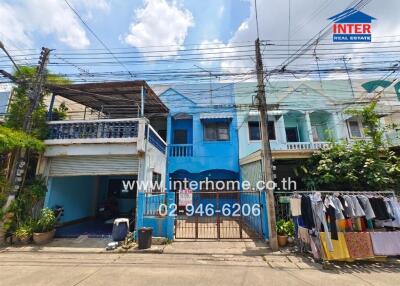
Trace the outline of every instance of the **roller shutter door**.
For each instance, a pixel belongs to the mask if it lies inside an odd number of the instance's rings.
[[[114,156],[75,156],[57,157],[51,158],[49,176],[72,176],[95,175],[129,175],[138,173],[139,165],[138,157],[133,156]]]

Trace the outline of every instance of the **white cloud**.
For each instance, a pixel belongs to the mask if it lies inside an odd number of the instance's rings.
[[[276,0],[271,0],[267,1],[257,1],[258,7],[260,39],[276,41],[280,41],[281,47],[267,46],[264,51],[264,55],[271,58],[264,60],[264,65],[268,65],[269,69],[277,67],[283,62],[286,57],[285,53],[288,31],[288,1]],[[344,10],[352,1],[348,0],[344,1],[331,1],[328,6],[325,0],[316,0],[309,3],[303,3],[309,1],[292,1],[291,18],[291,35],[290,40],[296,40],[296,44],[302,44],[315,35],[324,27],[329,23],[328,18]],[[364,12],[378,19],[373,22],[373,41],[399,41],[400,37],[378,39],[378,37],[400,35],[400,23],[398,16],[398,12],[400,8],[400,1],[396,0],[387,0],[384,5],[380,5],[379,1],[372,2],[363,8]],[[242,22],[233,35],[225,45],[232,46],[240,42],[254,42],[257,36],[256,29],[255,12],[254,1],[249,1],[249,17]],[[359,51],[354,48],[368,47],[368,43],[364,45],[360,44],[350,45],[353,50],[341,50],[340,46],[331,42],[331,35],[327,35],[325,43],[332,43],[328,46],[319,46],[317,50],[317,55],[328,54],[323,49],[336,49],[331,57],[340,57],[343,53],[352,58],[351,64],[359,64],[372,59],[360,59]],[[255,65],[251,58],[241,61],[222,61],[221,66],[230,67],[236,72],[239,68],[237,67],[249,66],[248,71]],[[313,69],[316,69],[316,61],[312,56],[313,48],[308,53],[308,59],[302,57],[295,61],[289,68],[297,68],[303,65],[315,65]],[[280,49],[281,58],[278,60],[272,51],[275,49]],[[291,47],[291,54],[295,51],[297,47]],[[341,61],[336,61],[336,66],[340,65]],[[273,6],[273,12],[270,11]]]
[[[172,57],[178,55],[179,50],[183,48],[183,45],[188,32],[188,29],[194,25],[193,17],[190,11],[178,6],[177,2],[172,2],[165,0],[144,0],[144,7],[135,10],[135,19],[129,28],[129,33],[123,37],[124,41],[130,45],[138,48],[140,52],[151,51],[148,46],[160,46],[152,49],[155,51],[161,49],[167,52],[159,53],[152,53],[151,56],[157,56],[163,58]]]
[[[90,42],[85,29],[77,18],[64,1],[56,0],[24,0],[14,4],[0,3],[0,36],[6,46],[10,48],[29,48],[34,46],[34,35],[46,36],[53,35],[56,39],[70,47],[75,48],[84,48],[89,46]],[[109,9],[109,0],[70,0],[71,5],[83,13],[89,13],[93,9],[105,11]]]

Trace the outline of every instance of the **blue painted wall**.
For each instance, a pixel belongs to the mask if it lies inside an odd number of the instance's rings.
[[[235,108],[233,106],[235,102],[233,85],[219,84],[212,84],[213,91],[212,96],[209,92],[210,86],[207,84],[195,84],[191,85],[177,85],[163,92],[160,96],[161,100],[166,104],[170,111],[168,122],[167,144],[173,144],[173,131],[176,129],[187,128],[189,136],[189,143],[193,144],[193,157],[168,157],[168,172],[170,176],[175,172],[184,171],[201,180],[209,175],[210,180],[218,180],[224,177],[227,179],[239,179],[239,164],[238,149],[237,120]],[[230,141],[208,141],[204,140],[203,120],[200,120],[200,113],[228,113],[232,115],[232,119],[230,121]],[[189,120],[175,120],[182,114],[188,115],[193,118]],[[225,174],[229,174],[228,178]]]
[[[61,222],[63,223],[72,221],[92,216],[94,216],[96,211],[96,203],[94,200],[96,193],[95,187],[96,183],[96,177],[90,176],[78,176],[76,177],[54,177],[49,179],[48,191],[46,195],[45,207],[53,208],[56,205],[60,205],[64,207],[64,216],[61,217]]]

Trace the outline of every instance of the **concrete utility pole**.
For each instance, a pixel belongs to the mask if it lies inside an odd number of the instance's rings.
[[[42,95],[42,91],[46,76],[47,73],[46,68],[49,59],[50,49],[46,48],[42,48],[42,50],[37,69],[36,75],[34,81],[31,83],[27,83],[29,87],[28,91],[28,97],[30,101],[29,108],[25,116],[22,130],[29,134],[30,134],[32,129],[32,117],[33,113],[39,105],[40,99]],[[27,169],[27,149],[20,149],[15,152],[15,156],[12,165],[9,180],[11,187],[11,192],[6,204],[3,208],[7,208],[14,199],[15,199],[16,195],[20,189]]]
[[[269,139],[268,130],[267,105],[265,93],[264,78],[264,73],[261,53],[260,48],[260,42],[258,37],[255,42],[256,62],[257,79],[258,85],[257,97],[258,103],[258,107],[260,114],[261,127],[262,143],[262,162],[264,177],[265,182],[273,182],[272,161],[272,156]],[[276,223],[275,206],[274,198],[273,189],[267,189],[268,216],[269,228],[269,238],[270,246],[273,251],[277,251],[279,249],[277,239]]]

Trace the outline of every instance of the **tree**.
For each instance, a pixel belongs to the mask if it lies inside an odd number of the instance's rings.
[[[359,116],[363,122],[364,132],[370,140],[360,140],[350,143],[344,141],[340,142],[331,141],[328,147],[314,153],[301,168],[304,182],[310,188],[318,188],[371,191],[375,191],[398,187],[400,182],[400,159],[384,144],[383,137],[384,130],[380,125],[379,117],[375,111],[376,103],[374,102],[360,110],[351,109],[345,112],[351,115]]]
[[[27,84],[19,84],[13,91],[13,95],[6,118],[5,126],[15,130],[22,130],[25,117],[29,109],[30,101],[27,94],[28,88]],[[47,135],[47,129],[46,120],[47,110],[44,101],[44,95],[47,93],[43,93],[39,101],[38,107],[34,111],[32,115],[32,128],[31,135],[39,139],[44,139]],[[14,72],[14,76],[19,79],[29,82],[33,81],[36,75],[36,67],[20,66],[18,71]],[[52,74],[48,74],[46,81],[49,84],[65,84],[69,83],[68,79]]]

